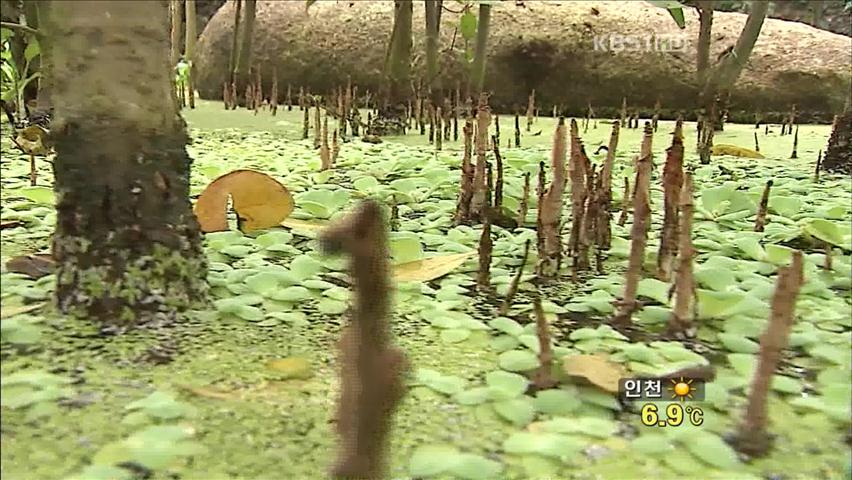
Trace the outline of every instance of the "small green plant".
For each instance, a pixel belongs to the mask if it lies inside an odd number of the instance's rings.
[[[30,83],[40,77],[40,72],[30,72],[30,66],[32,62],[40,53],[40,46],[36,36],[30,36],[27,40],[27,45],[24,51],[24,64],[23,69],[19,69],[16,65],[12,55],[10,38],[18,34],[9,29],[2,28],[0,32],[0,97],[4,102],[13,103],[17,106],[17,117],[19,121],[22,116],[25,90]]]

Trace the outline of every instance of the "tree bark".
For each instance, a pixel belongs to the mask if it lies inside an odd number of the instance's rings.
[[[412,28],[413,6],[412,0],[395,0],[394,25],[388,49],[386,68],[388,82],[387,85],[386,104],[380,111],[380,115],[374,120],[371,133],[380,134],[401,134],[405,131],[408,90],[410,83],[410,62],[412,47]]]
[[[491,5],[483,3],[479,5],[479,15],[477,27],[477,34],[475,48],[474,59],[471,72],[471,92],[475,94],[482,92],[484,85],[488,37],[490,28]]]
[[[717,92],[730,90],[743,70],[758,38],[768,11],[769,0],[753,0],[751,4],[751,9],[743,29],[732,52],[724,56],[716,67],[711,71],[702,91],[702,98],[707,102],[713,101]]]
[[[200,229],[189,202],[189,174],[191,161],[186,152],[187,137],[185,124],[179,115],[172,85],[172,66],[169,62],[168,1],[81,0],[73,2],[55,2],[49,24],[50,36],[63,39],[54,45],[56,117],[52,128],[57,156],[54,163],[57,200],[57,222],[52,249],[57,263],[56,301],[61,312],[83,315],[105,324],[129,325],[149,320],[165,320],[205,299],[207,266],[201,245]]]
[[[230,55],[229,59],[228,76],[226,80],[229,85],[235,82],[235,74],[238,56],[238,49],[239,45],[238,42],[239,34],[238,36],[241,13],[241,7],[242,3],[241,0],[235,0],[235,9],[233,33]]]
[[[705,82],[707,70],[709,67],[709,58],[713,18],[713,12],[714,2],[710,0],[699,1],[696,7],[699,15],[699,24],[700,22],[697,50],[697,56],[696,71],[698,84],[701,85]]]
[[[440,24],[443,0],[425,0],[426,34],[426,86],[433,103],[437,105],[441,100],[441,83],[438,74],[438,47],[440,35]]]
[[[183,8],[181,0],[170,0],[169,5],[171,16],[171,33],[170,56],[171,66],[173,69],[179,60],[181,52],[180,46],[181,40],[181,34],[183,19]]]
[[[245,13],[243,25],[239,42],[239,47],[237,60],[236,77],[238,91],[242,91],[250,80],[250,73],[252,57],[252,45],[254,24],[256,13],[256,0],[245,0]]]
[[[194,75],[193,68],[193,58],[195,49],[195,45],[197,37],[196,26],[196,7],[195,0],[186,0],[186,14],[185,47],[185,57],[190,66],[187,80],[187,84],[189,99],[189,105],[193,110],[195,106],[194,86],[193,79]]]

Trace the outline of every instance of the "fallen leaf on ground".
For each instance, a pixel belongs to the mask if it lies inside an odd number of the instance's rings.
[[[329,222],[323,221],[312,221],[296,219],[287,219],[280,223],[282,224],[280,225],[292,229],[296,229],[305,230],[313,232],[317,232],[325,228],[329,225]]]
[[[56,266],[55,261],[50,254],[35,254],[33,255],[26,255],[15,257],[7,261],[6,266],[9,271],[26,275],[33,279],[37,279],[53,273]]]
[[[189,385],[181,385],[177,385],[180,389],[197,396],[222,400],[231,400],[239,398],[236,392],[224,390],[213,386],[202,386],[198,387]]]
[[[564,373],[570,376],[585,378],[591,383],[611,393],[618,393],[619,379],[627,377],[628,373],[626,369],[619,364],[610,361],[605,357],[597,355],[577,355],[563,358],[563,363],[562,368]]]
[[[313,376],[312,368],[309,360],[301,357],[289,357],[287,358],[272,360],[266,363],[266,368],[275,372],[280,377],[286,379],[307,379]]]
[[[249,231],[267,228],[279,225],[294,210],[294,200],[289,191],[280,183],[266,174],[251,170],[236,170],[217,178],[203,191],[195,205],[194,210],[203,232],[228,231],[227,216],[227,202],[230,195],[242,230]]]
[[[4,307],[0,308],[0,318],[8,318],[16,315],[30,312],[41,308],[46,304],[42,303],[37,304],[27,305],[23,305],[8,307]]]
[[[441,255],[399,264],[393,267],[393,274],[394,280],[399,282],[412,281],[417,281],[424,282],[433,280],[451,272],[461,265],[469,258],[475,255],[475,251],[445,255]]]
[[[762,154],[754,150],[733,145],[723,144],[717,144],[712,147],[711,151],[712,155],[726,155],[747,158],[755,158],[759,159],[766,158]]]

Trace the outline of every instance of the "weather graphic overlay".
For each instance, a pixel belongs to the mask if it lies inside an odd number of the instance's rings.
[[[694,400],[699,388],[703,386],[702,384],[696,382],[692,379],[686,379],[683,377],[679,377],[679,379],[669,379],[670,383],[668,390],[671,395],[671,399],[677,399],[682,402],[688,400]]]
[[[622,400],[626,402],[643,402],[639,408],[640,418],[642,425],[650,427],[675,427],[683,425],[701,426],[704,422],[704,413],[701,407],[691,404],[704,399],[704,381],[680,376],[669,378],[629,378],[620,380],[619,390]]]

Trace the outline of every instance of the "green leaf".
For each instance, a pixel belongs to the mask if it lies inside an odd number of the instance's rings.
[[[531,370],[539,366],[538,358],[531,352],[523,350],[511,350],[500,354],[498,358],[499,367],[503,369],[514,372]]]
[[[447,343],[458,343],[463,341],[470,337],[472,331],[465,329],[446,329],[442,330],[440,336],[441,340]]]
[[[130,470],[110,465],[88,465],[85,469],[78,473],[64,479],[65,480],[132,480],[133,476]]]
[[[55,202],[55,196],[52,188],[37,186],[31,186],[18,189],[17,193],[26,198],[38,204],[53,205]]]
[[[727,355],[727,358],[733,369],[741,376],[749,379],[753,376],[757,363],[757,358],[755,355],[740,353],[732,353]]]
[[[30,36],[27,41],[27,45],[24,51],[24,55],[26,62],[31,62],[34,58],[40,54],[40,48],[39,43],[36,37]]]
[[[635,450],[644,455],[658,456],[662,456],[674,450],[674,446],[669,438],[665,435],[653,433],[647,434],[643,433],[640,437],[634,440],[631,445]]]
[[[462,405],[478,405],[490,400],[493,391],[487,387],[477,387],[475,388],[471,388],[458,393],[454,397],[456,402]]]
[[[233,313],[244,320],[251,321],[261,321],[264,317],[263,311],[260,308],[248,305],[239,305]]]
[[[459,29],[464,39],[469,41],[475,39],[477,28],[477,17],[469,9],[463,13],[460,18]]]
[[[551,415],[566,415],[575,411],[582,403],[579,399],[575,391],[571,391],[560,389],[551,389],[537,392],[536,397],[533,402],[533,404],[537,411]]]
[[[498,370],[487,373],[485,377],[486,383],[495,394],[497,399],[511,399],[522,395],[526,390],[529,384],[527,378],[519,374],[507,372],[502,370]]]
[[[521,335],[524,331],[522,326],[514,320],[506,317],[498,317],[487,323],[490,327],[514,337]]]
[[[558,458],[567,457],[577,454],[585,444],[578,439],[565,435],[554,433],[543,433],[517,432],[508,437],[503,444],[503,450],[512,454],[536,454],[545,456]]]
[[[646,278],[639,281],[637,293],[640,296],[651,298],[662,304],[667,305],[669,302],[668,297],[668,293],[670,286],[666,283],[653,278]]]
[[[616,423],[611,420],[592,417],[572,417],[570,418],[563,417],[541,422],[540,427],[546,432],[570,434],[577,433],[598,438],[607,438],[613,435],[618,428]]]
[[[289,269],[296,279],[301,282],[310,278],[321,272],[324,268],[320,261],[308,255],[299,255],[290,262]]]
[[[493,460],[487,459],[478,455],[467,453],[461,453],[456,456],[455,460],[451,462],[449,472],[462,479],[469,480],[485,480],[495,478],[502,472],[503,468],[502,464]]]
[[[269,294],[269,298],[280,301],[289,302],[301,302],[313,298],[310,290],[301,286],[291,286],[281,289],[275,290]]]
[[[422,445],[416,448],[409,461],[408,473],[413,477],[432,477],[448,471],[459,461],[459,452],[454,446],[443,444],[437,444],[433,445]]]
[[[739,463],[736,452],[726,443],[719,437],[711,433],[698,430],[695,434],[689,435],[687,439],[683,442],[683,446],[693,455],[704,462],[714,467],[725,470],[735,468]]]
[[[852,249],[852,245],[848,242],[844,240],[844,236],[840,228],[834,223],[824,219],[813,219],[804,226],[803,230],[808,234],[821,240],[841,248],[848,250]]]
[[[727,350],[736,353],[752,354],[758,352],[759,348],[759,344],[741,335],[726,333],[718,333],[718,338]]]
[[[535,410],[529,397],[522,397],[513,399],[495,402],[493,405],[496,412],[500,416],[518,427],[522,427],[530,423],[535,415]]]

